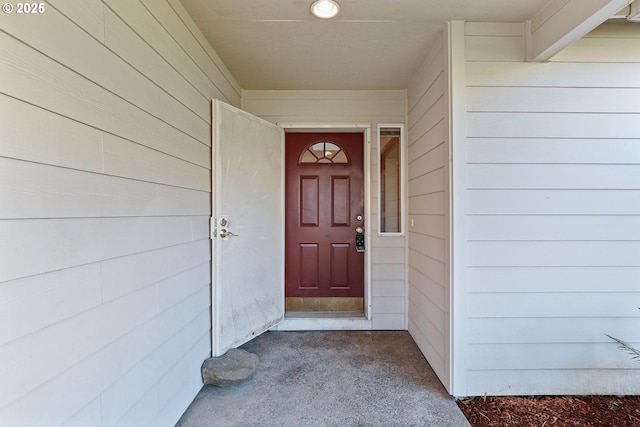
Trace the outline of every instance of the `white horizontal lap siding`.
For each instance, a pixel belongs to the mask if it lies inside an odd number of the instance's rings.
[[[606,333],[639,344],[640,258],[640,47],[640,30],[637,26],[604,24],[544,64],[522,63],[524,40],[514,24],[467,24],[466,39],[466,143],[467,269],[467,370],[466,395],[499,394],[639,394],[640,369],[605,336]]]
[[[408,90],[409,111],[408,140],[408,182],[409,252],[408,261],[409,303],[408,312],[410,333],[442,382],[449,388],[449,299],[450,285],[448,281],[449,258],[448,237],[449,233],[448,216],[448,160],[449,152],[446,92],[447,78],[445,68],[446,57],[443,37],[434,44]]]
[[[14,14],[0,15],[0,221],[0,425],[174,425],[202,384],[198,368],[209,352],[209,315],[210,253],[208,237],[210,206],[210,99],[217,96],[238,106],[240,89],[176,1],[99,1],[73,2],[54,0],[45,4],[45,13],[22,18]]]
[[[405,123],[405,92],[397,90],[382,91],[267,91],[247,90],[243,92],[243,106],[246,111],[274,123],[366,123],[371,125],[371,143],[369,147],[371,156],[371,216],[367,221],[371,237],[368,248],[371,252],[371,297],[372,329],[406,329],[406,296],[405,275],[406,268],[405,237],[378,237],[377,161],[377,142],[376,127],[378,123]]]

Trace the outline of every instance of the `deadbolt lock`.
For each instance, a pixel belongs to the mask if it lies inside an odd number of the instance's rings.
[[[362,214],[358,214],[356,217],[357,222],[358,221],[362,221],[363,220],[363,216]]]

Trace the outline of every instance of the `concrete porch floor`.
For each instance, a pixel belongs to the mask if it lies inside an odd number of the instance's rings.
[[[243,383],[226,388],[204,386],[175,427],[244,426],[323,426],[382,426],[386,427],[399,426],[469,427],[467,420],[444,388],[408,333],[404,331],[315,331],[311,332],[268,332],[241,347],[260,356],[259,366],[252,378]]]

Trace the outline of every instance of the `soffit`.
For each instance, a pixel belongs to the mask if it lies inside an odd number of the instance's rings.
[[[244,90],[381,90],[406,88],[448,20],[488,22],[524,22],[544,7],[548,0],[340,0],[341,12],[335,19],[320,20],[312,16],[309,10],[312,0],[181,0],[184,6],[212,46]]]

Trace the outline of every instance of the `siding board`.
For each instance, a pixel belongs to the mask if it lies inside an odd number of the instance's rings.
[[[0,313],[0,377],[0,425],[174,425],[202,385],[198,369],[210,350],[210,253],[208,222],[210,211],[210,101],[214,96],[239,105],[239,89],[232,78],[180,5],[164,2],[54,1],[47,6],[47,13],[33,16],[33,25],[24,26],[7,15],[0,16],[0,120],[3,131],[0,140]],[[213,71],[214,62],[221,73],[206,75],[202,69]]]
[[[190,135],[204,144],[208,144],[209,130],[205,120],[197,116],[162,90],[158,90],[154,83],[120,60],[100,42],[86,35],[82,29],[67,19],[54,8],[47,9],[47,16],[35,16],[38,22],[31,26],[25,26],[18,20],[7,17],[1,22],[5,31],[39,51],[46,52],[49,57],[84,76],[101,86],[176,128]],[[84,55],[76,55],[80,51]]]
[[[220,92],[223,98],[227,100],[233,104],[238,105],[240,100],[240,88],[222,62],[217,56],[210,57],[202,47],[197,42],[192,34],[182,21],[175,19],[175,13],[167,1],[148,0],[142,0],[142,3],[146,6],[149,11],[175,40],[200,69],[204,72],[211,82]]]
[[[408,322],[410,333],[442,382],[450,390],[449,323],[449,303],[448,296],[450,289],[446,271],[449,267],[448,250],[449,222],[448,218],[449,176],[448,104],[447,98],[449,79],[446,68],[449,58],[445,51],[445,31],[431,48],[408,90],[408,96],[410,108],[408,116],[408,214],[410,226],[408,232]]]
[[[102,133],[98,130],[62,116],[48,112],[35,106],[4,95],[0,95],[0,120],[2,131],[0,142],[0,156],[75,169],[96,172],[103,172]]]
[[[640,36],[637,26],[603,25],[544,64],[524,63],[513,51],[505,57],[504,40],[492,42],[486,38],[503,39],[509,28],[476,23],[467,30],[465,159],[458,159],[467,173],[463,196],[466,208],[464,242],[466,246],[465,279],[465,325],[468,339],[463,357],[466,361],[465,383],[461,395],[502,394],[637,394],[640,371],[604,334],[611,334],[638,343],[637,322],[640,316],[635,302],[640,296],[637,280],[640,266],[640,199],[638,94],[640,57],[635,47]]]
[[[54,111],[89,125],[126,138],[206,167],[210,167],[209,147],[188,136],[180,131],[156,119],[147,113],[84,78],[79,78],[76,73],[47,58],[7,35],[2,34],[0,72],[5,77],[0,80],[0,92],[25,101],[47,110]]]

